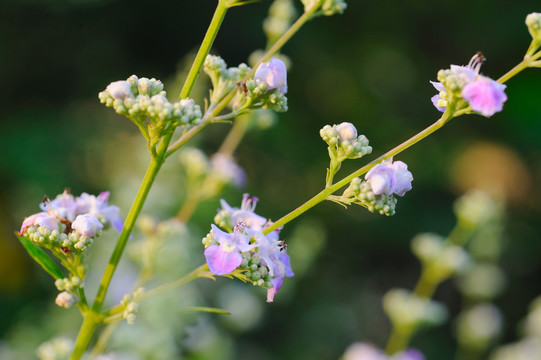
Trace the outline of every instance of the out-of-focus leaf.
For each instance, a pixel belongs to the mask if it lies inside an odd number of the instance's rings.
[[[65,277],[61,270],[54,261],[49,258],[49,257],[43,250],[26,238],[18,235],[18,239],[29,254],[39,265],[55,279],[61,279]]]

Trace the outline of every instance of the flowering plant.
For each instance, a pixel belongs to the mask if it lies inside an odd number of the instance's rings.
[[[78,307],[83,321],[72,347],[62,342],[71,359],[100,355],[107,346],[108,338],[120,320],[135,324],[140,302],[166,290],[178,288],[198,278],[233,277],[265,289],[267,302],[273,302],[283,293],[278,290],[298,271],[286,244],[284,226],[319,203],[328,200],[347,207],[356,204],[381,215],[392,216],[397,212],[397,201],[411,191],[415,170],[396,157],[403,151],[430,135],[456,117],[474,113],[489,117],[503,110],[507,98],[505,82],[526,68],[540,66],[541,14],[529,14],[526,23],[533,39],[523,61],[496,81],[479,73],[485,56],[477,53],[467,66],[451,65],[449,69],[440,71],[433,85],[440,93],[432,98],[433,105],[443,113],[436,123],[336,182],[335,178],[345,162],[357,161],[372,153],[373,148],[352,122],[325,125],[319,132],[327,146],[329,161],[323,189],[302,205],[275,221],[254,211],[258,199],[245,194],[238,208],[223,200],[200,250],[202,264],[190,272],[160,285],[150,283],[159,262],[154,255],[167,237],[188,237],[186,227],[197,206],[204,201],[215,198],[229,184],[241,187],[246,181],[247,175],[234,160],[233,153],[240,140],[261,114],[271,111],[279,113],[289,110],[287,65],[290,59],[278,53],[286,42],[309,20],[322,16],[339,15],[347,9],[342,0],[302,0],[303,14],[293,23],[294,8],[290,1],[275,0],[266,23],[280,24],[266,27],[268,47],[251,66],[243,64],[230,68],[221,57],[210,54],[213,42],[227,11],[252,1],[219,0],[213,19],[187,76],[177,101],[171,101],[161,80],[133,75],[124,80],[113,81],[98,95],[101,102],[136,125],[148,150],[149,165],[132,205],[124,220],[119,207],[109,204],[109,192],[104,192],[96,196],[84,193],[75,198],[68,189],[52,200],[45,198],[40,205],[42,211],[25,218],[18,232],[19,239],[32,258],[52,276],[59,292],[55,303],[62,308]],[[356,345],[343,356],[348,359],[418,359],[423,357],[417,350],[407,349],[410,338],[419,327],[441,323],[447,314],[443,305],[429,300],[438,284],[453,276],[468,273],[469,256],[463,248],[467,240],[425,236],[414,240],[412,247],[424,267],[418,287],[412,292],[399,289],[391,290],[384,298],[384,307],[394,328],[385,352],[366,344]],[[139,216],[158,173],[176,151],[181,161],[186,191],[184,203],[172,219],[157,222]],[[107,294],[135,227],[145,236],[144,247],[137,255],[143,266],[134,287],[112,305],[106,302]],[[90,267],[89,256],[93,246],[110,226],[120,233],[93,299],[87,296],[88,274],[97,271]],[[209,160],[199,150],[183,146],[202,130],[214,124],[232,122],[233,127],[222,148]],[[201,70],[208,75],[212,86],[203,104],[190,97]],[[474,224],[459,220],[458,228],[472,232],[485,225],[485,221],[477,221],[463,209],[456,213]],[[228,313],[222,309],[200,306],[192,309],[198,312]],[[54,341],[38,349],[39,356],[45,358],[53,345]],[[489,305],[480,309],[481,314],[491,313]],[[91,349],[96,334],[99,339]]]

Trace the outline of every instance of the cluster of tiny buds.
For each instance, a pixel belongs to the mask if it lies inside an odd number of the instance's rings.
[[[178,102],[170,102],[166,97],[166,93],[163,89],[163,85],[161,81],[155,79],[139,78],[134,74],[124,81],[117,81],[109,84],[105,90],[99,93],[99,98],[102,103],[109,107],[113,107],[116,112],[130,118],[147,117],[155,122],[170,122],[172,126],[179,126],[198,125],[201,121],[202,113],[200,107],[194,103],[193,99],[184,99]]]
[[[331,16],[337,14],[342,14],[348,6],[344,0],[301,0],[304,5],[305,11],[306,12],[310,10],[315,6],[321,5],[320,10],[315,14],[319,14],[327,16]]]
[[[210,98],[210,103],[217,103],[221,100],[231,91],[237,87],[239,82],[252,70],[247,64],[242,63],[237,67],[229,67],[228,69],[226,62],[221,57],[212,55],[207,55],[204,64],[203,69],[209,76],[211,80],[213,88]]]
[[[376,195],[370,185],[367,181],[363,181],[359,178],[354,178],[347,189],[343,193],[342,197],[352,203],[360,205],[368,209],[369,211],[378,213],[384,215],[391,216],[395,214],[397,199],[391,194],[381,193],[383,194]]]
[[[329,146],[331,152],[337,157],[338,161],[342,161],[346,159],[356,159],[372,152],[372,149],[366,136],[362,135],[357,136],[357,130],[354,125],[348,122],[344,122],[340,124],[331,126],[329,125],[324,126],[320,131],[320,136]]]
[[[138,288],[134,293],[130,294],[125,294],[121,301],[120,305],[124,306],[124,311],[122,315],[128,324],[133,324],[136,318],[136,314],[138,310],[138,297],[143,294],[144,290],[143,288]]]
[[[241,254],[243,258],[242,263],[241,261],[240,269],[245,270],[244,274],[247,280],[252,282],[253,285],[268,288],[272,287],[271,281],[271,277],[267,266],[261,264],[260,258],[255,254],[250,253],[252,252],[242,252]]]
[[[76,276],[74,276],[69,279],[68,278],[58,279],[55,281],[55,285],[59,291],[73,291],[81,287],[82,283],[81,279]]]
[[[73,231],[68,234],[54,230],[51,231],[49,228],[37,225],[27,227],[21,235],[38,245],[50,249],[56,248],[61,250],[65,255],[71,253],[72,251],[78,253],[86,250],[93,244],[93,238],[77,232]],[[101,231],[94,236],[100,236]]]
[[[435,325],[440,324],[448,317],[448,312],[444,305],[432,300],[420,297],[406,289],[392,289],[384,295],[383,302],[383,307],[388,316],[395,327],[405,327],[414,329],[422,325]]]

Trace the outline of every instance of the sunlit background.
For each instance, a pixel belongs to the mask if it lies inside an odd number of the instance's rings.
[[[413,289],[420,273],[420,264],[410,250],[410,240],[421,231],[447,236],[456,224],[453,202],[469,190],[481,188],[505,204],[501,253],[497,262],[507,278],[505,291],[494,300],[504,316],[500,345],[521,338],[519,322],[527,316],[529,303],[541,293],[541,255],[540,193],[537,187],[541,180],[541,69],[531,69],[509,80],[504,111],[489,118],[472,115],[459,118],[396,158],[407,163],[414,176],[413,190],[398,202],[396,216],[386,218],[356,206],[345,209],[334,203],[322,203],[284,228],[281,235],[286,239],[296,277],[287,280],[272,304],[265,303],[265,290],[232,279],[201,280],[144,304],[134,325],[120,325],[109,347],[129,359],[338,359],[350,344],[361,341],[384,347],[391,329],[382,307],[382,296],[392,288]],[[163,2],[102,0],[6,0],[0,10],[0,81],[1,85],[0,164],[0,358],[30,359],[40,343],[60,335],[74,338],[81,321],[77,310],[60,309],[53,303],[57,292],[52,280],[31,260],[14,235],[25,216],[36,212],[45,193],[52,198],[68,186],[75,195],[111,190],[111,200],[126,215],[149,160],[144,141],[132,123],[100,104],[96,95],[111,82],[133,75],[161,78],[171,99],[175,99],[214,10],[215,0]],[[540,10],[538,1],[350,1],[344,15],[318,18],[308,23],[282,50],[292,60],[288,80],[289,112],[278,115],[276,124],[268,129],[250,131],[234,155],[249,177],[245,189],[227,188],[222,196],[232,205],[239,206],[243,191],[258,196],[257,214],[276,220],[323,189],[329,156],[318,130],[325,125],[352,121],[373,147],[372,160],[435,121],[439,115],[429,98],[436,93],[428,80],[436,80],[437,71],[452,64],[464,64],[479,50],[488,58],[481,72],[496,79],[521,60],[531,40],[523,21],[528,13]],[[163,267],[157,272],[156,285],[184,274],[205,261],[200,239],[208,233],[220,201],[217,197],[200,204],[187,228],[175,228],[166,240],[166,248],[156,254]],[[232,66],[245,62],[253,51],[266,47],[262,24],[271,0],[230,9],[212,51]],[[450,314],[444,324],[416,334],[411,343],[430,359],[454,359],[457,351],[456,318],[464,304],[455,279],[441,285],[433,297],[447,306]],[[179,158],[173,155],[160,174],[143,212],[158,222],[176,214],[185,196]],[[88,283],[94,292],[116,237],[111,231],[90,254],[93,265]],[[217,150],[231,125],[211,125],[189,143],[210,155]],[[116,302],[129,290],[137,275],[131,251],[127,252],[116,280]],[[232,316],[184,313],[185,306],[216,306],[232,312]],[[208,79],[203,74],[194,95],[201,105],[207,93]],[[338,176],[347,174],[365,163],[361,160],[345,162]],[[131,242],[135,243],[143,237],[137,232]]]

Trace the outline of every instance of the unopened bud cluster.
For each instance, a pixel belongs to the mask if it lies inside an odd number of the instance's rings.
[[[148,132],[154,137],[158,138],[168,131],[172,131],[179,126],[184,126],[188,127],[200,124],[202,115],[200,107],[195,104],[193,100],[188,98],[177,102],[170,102],[167,98],[161,81],[155,79],[139,78],[134,74],[124,81],[117,81],[112,83],[103,91],[99,93],[99,100],[108,107],[112,107],[118,113],[126,116],[136,123],[143,126],[148,126]],[[151,122],[147,124],[146,118]]]
[[[320,130],[320,136],[329,145],[329,153],[332,160],[333,156],[339,162],[340,162],[346,159],[356,159],[372,152],[372,148],[369,144],[369,142],[365,135],[357,135],[357,130],[354,125],[348,122],[344,122],[340,124],[331,126],[327,125]]]
[[[397,199],[391,194],[382,193],[378,195],[374,193],[369,183],[358,178],[354,178],[350,183],[349,187],[345,190],[342,196],[343,199],[347,199],[351,203],[357,204],[366,208],[371,212],[375,212],[384,215],[391,216],[395,214]]]
[[[314,15],[320,15],[331,16],[337,14],[342,14],[348,6],[344,0],[301,0],[304,5],[305,11],[309,11],[311,9],[316,6],[320,6],[319,10]]]
[[[144,288],[138,288],[134,293],[130,294],[125,294],[123,298],[120,303],[121,306],[124,306],[124,310],[122,316],[128,324],[133,324],[135,321],[137,312],[139,307],[138,300],[139,296],[143,294]]]
[[[526,18],[525,22],[532,37],[532,38],[538,42],[541,42],[541,13],[530,13]]]
[[[269,8],[269,16],[263,21],[263,28],[268,40],[268,44],[273,44],[286,32],[296,16],[296,10],[292,0],[275,0]]]
[[[69,291],[71,292],[76,290],[82,286],[82,282],[80,278],[76,276],[74,276],[69,279],[68,278],[58,279],[55,281],[55,285],[59,291]]]
[[[392,289],[384,295],[383,302],[383,308],[386,313],[395,327],[400,328],[407,328],[414,329],[424,325],[438,325],[447,319],[447,310],[444,305],[430,299],[422,298],[407,290],[403,289]]]
[[[210,99],[211,104],[217,103],[221,100],[231,91],[238,87],[240,81],[252,70],[249,66],[243,63],[242,63],[237,67],[229,67],[228,69],[226,62],[221,57],[212,55],[207,55],[204,64],[203,69],[211,79],[213,88],[211,92]]]
[[[462,247],[445,241],[445,239],[438,235],[429,233],[417,235],[413,240],[411,245],[413,253],[418,257],[424,268],[425,272],[432,282],[437,284],[456,274],[461,274],[468,270],[471,263],[469,255]]]

